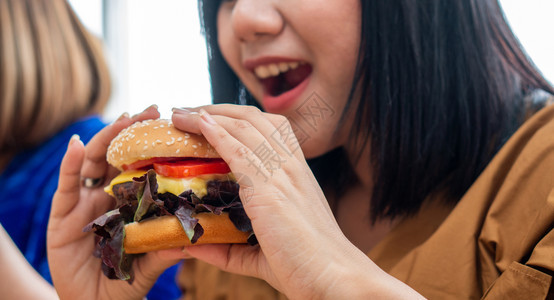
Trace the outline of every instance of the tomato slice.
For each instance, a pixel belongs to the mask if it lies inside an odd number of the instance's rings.
[[[221,159],[193,159],[189,160],[186,160],[174,162],[164,162],[154,163],[154,168],[157,173],[164,176],[170,177],[183,178],[197,176],[205,174],[225,174],[231,171],[228,165]]]
[[[180,158],[164,157],[156,157],[150,159],[137,161],[131,164],[127,165],[123,165],[122,167],[124,171],[146,169],[144,168],[150,167],[155,163],[165,162],[175,160]]]

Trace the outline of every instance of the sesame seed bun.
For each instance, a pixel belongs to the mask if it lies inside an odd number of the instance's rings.
[[[161,119],[138,122],[123,130],[111,142],[107,152],[107,159],[108,163],[123,171],[123,165],[128,165],[141,160],[146,160],[157,157],[189,157],[212,158],[221,158],[215,150],[207,141],[203,136],[195,134],[183,132],[175,128],[170,120]]]

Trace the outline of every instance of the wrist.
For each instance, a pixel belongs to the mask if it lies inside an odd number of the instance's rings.
[[[334,261],[330,266],[326,275],[322,276],[321,284],[314,294],[314,299],[379,299],[383,298],[390,299],[425,299],[410,287],[382,270],[363,253],[356,248],[357,253],[345,253],[342,258]]]

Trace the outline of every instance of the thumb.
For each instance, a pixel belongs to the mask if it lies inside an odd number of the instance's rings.
[[[61,163],[59,180],[58,184],[58,188],[53,198],[51,213],[52,218],[61,218],[66,216],[78,203],[80,190],[80,173],[84,158],[84,146],[78,135],[73,135],[70,141],[65,155]]]
[[[149,290],[163,272],[170,267],[176,264],[181,260],[187,257],[187,254],[181,251],[181,249],[171,249],[167,250],[162,250],[148,253],[145,255],[135,260],[135,265],[133,269],[135,270],[135,280],[133,284],[143,287]]]
[[[242,244],[206,244],[202,245],[185,247],[185,251],[193,257],[215,266],[224,271],[242,275],[264,278],[266,277],[261,270],[266,269],[261,267],[265,261],[261,253],[259,246],[253,246]]]

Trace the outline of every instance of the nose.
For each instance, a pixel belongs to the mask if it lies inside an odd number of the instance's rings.
[[[282,15],[274,5],[274,1],[264,0],[237,0],[233,9],[232,16],[232,27],[237,37],[242,41],[253,41],[261,37],[274,35],[278,34],[283,30],[284,22]]]

